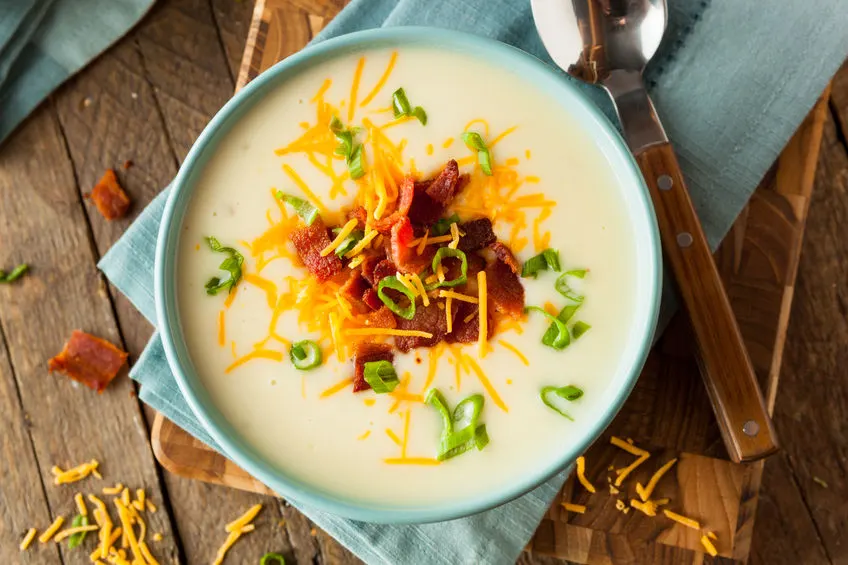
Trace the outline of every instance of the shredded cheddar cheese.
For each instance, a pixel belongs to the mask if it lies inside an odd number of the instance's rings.
[[[20,543],[19,547],[20,551],[24,551],[28,549],[37,534],[37,530],[34,528],[30,528],[25,536]]]
[[[664,508],[663,512],[665,516],[674,521],[689,528],[697,530],[701,529],[699,522],[690,518],[678,514]]]
[[[585,476],[585,456],[579,456],[576,461],[576,471],[577,477],[579,481],[587,491],[591,493],[595,493],[596,491],[595,487],[591,483]]]
[[[529,366],[529,361],[523,353],[517,348],[513,345],[503,339],[499,339],[498,343],[516,355],[519,359],[525,366]],[[468,322],[474,314],[473,313],[464,321]]]
[[[439,465],[442,463],[436,459],[421,457],[401,457],[399,458],[387,458],[383,460],[386,464],[395,465],[410,465],[433,466]]]
[[[488,336],[487,321],[488,316],[487,311],[487,284],[485,271],[479,271],[477,277],[478,282],[479,324],[478,339],[479,355],[482,360],[487,351],[487,340]]]
[[[582,514],[586,513],[586,505],[582,505],[564,502],[560,504],[566,511],[571,512]]]
[[[84,532],[95,531],[99,529],[99,526],[95,525],[90,525],[88,526],[82,526],[70,528],[61,531],[56,534],[53,539],[57,543],[74,534]]]
[[[352,248],[349,252],[345,254],[345,257],[354,257],[360,253],[377,236],[379,232],[372,230],[364,235],[363,239]]]
[[[467,355],[463,355],[462,358],[476,375],[496,406],[505,412],[508,412],[508,408],[480,367],[473,358]]]
[[[385,85],[395,65],[398,55],[397,51],[394,51],[391,56],[387,67],[378,81],[369,93],[360,103],[360,107],[366,107],[377,95]]]
[[[351,219],[343,226],[333,241],[320,251],[320,256],[324,257],[336,250],[339,246],[357,226],[358,220],[354,219]]]
[[[423,253],[423,246],[448,242],[452,241],[453,237],[454,236],[448,235],[432,237],[433,238],[428,237],[429,229],[428,230],[424,237],[412,240],[407,246],[408,248],[418,247],[421,251],[419,255]]]
[[[616,446],[624,450],[633,455],[637,456],[637,459],[630,465],[624,468],[615,470],[617,477],[614,483],[616,487],[620,487],[623,482],[630,473],[646,461],[650,457],[650,453],[614,436],[610,440],[611,444]]]
[[[384,429],[386,435],[398,446],[402,446],[402,441],[394,432],[394,431],[389,428]]]
[[[636,499],[631,499],[630,506],[639,510],[648,516],[656,516],[657,504],[652,501],[643,502]]]
[[[677,462],[677,457],[669,461],[656,471],[649,481],[646,487],[642,487],[641,483],[637,483],[636,490],[642,501],[647,501],[650,497],[662,476]]]
[[[53,466],[52,470],[54,474],[54,484],[58,485],[71,483],[79,481],[93,474],[95,477],[100,478],[97,469],[99,463],[95,460],[91,460],[90,462],[81,464],[73,468],[63,472],[59,467]]]
[[[446,328],[446,333],[448,334],[452,333],[453,327],[452,304],[453,296],[447,296],[445,302]]]
[[[451,298],[470,303],[475,304],[479,303],[478,298],[471,296],[447,290],[440,290],[438,296],[444,298]]]
[[[714,557],[718,555],[718,552],[715,546],[710,539],[707,533],[706,535],[701,536],[700,541],[702,545],[710,556]]]
[[[83,516],[88,516],[88,510],[83,497],[81,493],[77,492],[74,496],[74,500],[76,505],[78,509],[79,514]]]
[[[65,520],[63,516],[57,516],[52,524],[42,534],[38,539],[40,543],[45,544],[49,542],[58,531],[61,527]]]
[[[405,330],[385,328],[353,328],[342,331],[345,335],[356,336],[378,335],[393,336],[403,336],[420,337],[428,339],[433,337],[432,333],[416,330]]]
[[[409,279],[415,287],[417,291],[417,294],[421,296],[423,304],[426,308],[430,304],[429,297],[423,283],[417,273],[409,276]]]
[[[456,222],[452,222],[450,225],[451,241],[447,246],[452,249],[457,249],[460,237],[460,233]]]
[[[324,398],[328,397],[342,390],[354,382],[354,378],[350,377],[344,379],[327,389],[322,392],[319,397]]]
[[[118,483],[112,487],[102,487],[102,493],[108,495],[112,495],[119,494],[124,488],[123,483]]]
[[[258,514],[262,508],[262,504],[256,504],[249,509],[241,516],[229,523],[225,527],[225,531],[232,532],[240,529],[249,524]]]

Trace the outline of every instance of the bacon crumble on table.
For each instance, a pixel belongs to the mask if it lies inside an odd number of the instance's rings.
[[[130,206],[131,202],[128,196],[119,183],[115,172],[112,168],[107,170],[92,190],[88,196],[94,203],[100,213],[109,221],[119,219],[125,216]]]
[[[50,360],[48,366],[50,372],[58,371],[72,379],[83,384],[101,393],[115,377],[126,361],[128,354],[106,341],[79,330],[74,330],[61,352]]]

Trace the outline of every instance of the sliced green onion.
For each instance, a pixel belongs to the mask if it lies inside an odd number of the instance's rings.
[[[584,296],[577,294],[569,285],[567,279],[571,277],[583,279],[588,271],[584,269],[579,270],[571,270],[564,273],[556,280],[555,285],[556,290],[565,297],[576,302],[581,302],[584,300]]]
[[[456,407],[452,417],[443,395],[436,389],[430,389],[426,395],[425,402],[436,408],[441,416],[443,424],[443,429],[438,451],[437,459],[441,461],[455,457],[473,448],[481,450],[489,443],[489,438],[484,424],[478,426],[478,420],[484,404],[484,397],[479,394],[472,395],[461,401]]]
[[[360,178],[365,174],[362,162],[362,145],[360,144],[354,148],[347,163],[350,177],[352,180],[356,180]]]
[[[69,549],[73,549],[77,547],[82,543],[88,532],[84,531],[73,534],[69,537],[68,546]],[[73,528],[88,526],[89,522],[88,517],[80,514],[77,514],[73,520],[71,526]]]
[[[306,200],[298,197],[286,194],[279,190],[275,194],[276,198],[290,205],[298,216],[302,218],[304,222],[307,226],[311,226],[312,224],[318,216],[318,208]]]
[[[25,263],[17,266],[11,271],[7,275],[0,269],[0,283],[9,283],[13,282],[22,276],[28,269],[28,265]]]
[[[478,151],[488,151],[488,148],[482,137],[479,133],[473,132],[465,132],[460,136],[463,141],[470,149]]]
[[[420,106],[416,106],[412,111],[410,115],[418,119],[422,125],[426,126],[427,122],[427,115],[424,109]]]
[[[437,282],[427,286],[425,290],[431,290],[442,287],[454,287],[463,284],[467,281],[467,256],[463,251],[447,247],[443,247],[438,249],[433,258],[431,267],[434,274],[445,257],[459,258],[461,262],[461,274],[456,279]]]
[[[345,157],[345,159],[349,159],[353,150],[353,135],[351,131],[344,130],[344,131],[335,132],[334,134],[339,144],[334,151],[335,154]]]
[[[592,326],[582,321],[578,321],[571,327],[572,338],[577,339],[588,331]]]
[[[460,224],[460,217],[454,212],[449,218],[442,218],[432,225],[430,229],[430,236],[440,236],[445,235],[450,232],[450,224],[455,223]]]
[[[419,106],[413,108],[409,101],[403,88],[399,88],[392,94],[392,105],[394,118],[397,119],[406,116],[416,117],[422,125],[426,125],[427,121],[427,115],[424,109]]]
[[[377,294],[381,301],[395,314],[407,320],[412,320],[416,312],[415,299],[415,295],[394,276],[388,276],[381,279],[378,285]],[[383,291],[388,288],[399,292],[408,298],[409,304],[407,307],[403,308],[398,304]]]
[[[567,326],[557,317],[551,315],[542,308],[535,306],[529,306],[524,309],[525,312],[536,311],[540,312],[554,323],[555,333],[553,340],[549,343],[544,343],[555,349],[561,350],[568,346],[570,342],[570,337]]]
[[[260,565],[285,565],[285,561],[284,556],[278,553],[267,553],[260,559]]]
[[[577,387],[570,385],[561,387],[547,386],[542,388],[540,392],[540,397],[543,403],[547,406],[568,419],[574,421],[572,417],[559,406],[555,402],[556,398],[561,398],[567,401],[572,402],[583,396],[583,391]]]
[[[399,382],[397,374],[393,366],[389,361],[383,360],[368,362],[364,363],[364,377],[366,381],[377,394],[383,394],[391,392],[395,389]]]
[[[479,151],[477,155],[478,163],[480,166],[483,173],[489,176],[493,175],[491,160],[491,153],[487,150],[485,151]]]
[[[575,304],[573,305],[569,305],[563,308],[557,316],[558,320],[565,324],[572,318],[581,305],[579,304]],[[551,324],[543,336],[542,343],[550,347],[553,347],[553,342],[559,333],[559,329],[555,324]],[[574,337],[576,340],[576,334]]]
[[[205,285],[206,292],[210,295],[215,295],[220,291],[225,289],[232,292],[242,276],[242,267],[245,258],[237,251],[234,248],[222,246],[215,237],[209,236],[206,240],[210,248],[216,252],[225,253],[229,255],[219,266],[220,270],[229,272],[229,277],[223,280],[218,277],[212,277]]]
[[[338,117],[334,115],[331,119],[329,126],[330,130],[334,133],[340,132],[344,129],[341,121]]]
[[[403,88],[398,88],[392,95],[392,102],[394,117],[398,118],[409,115],[412,109],[405,92]]]
[[[473,150],[477,151],[477,159],[482,171],[487,175],[493,175],[491,153],[482,137],[477,132],[464,132],[461,137],[466,146]]]
[[[338,257],[342,257],[349,251],[364,237],[364,232],[361,230],[353,230],[339,245],[334,252]],[[341,230],[341,228],[333,228],[332,233],[336,236]]]
[[[318,344],[310,340],[303,340],[298,342],[293,343],[290,352],[290,359],[295,368],[299,370],[309,370],[318,366],[322,363],[323,357],[322,352]]]
[[[524,263],[522,270],[521,277],[526,278],[531,277],[536,278],[539,272],[550,269],[559,272],[561,268],[558,251],[553,249],[546,249],[541,253],[531,258]]]
[[[543,251],[542,254],[546,261],[548,267],[552,270],[556,272],[561,271],[561,266],[559,256],[559,252],[556,250],[550,248]]]

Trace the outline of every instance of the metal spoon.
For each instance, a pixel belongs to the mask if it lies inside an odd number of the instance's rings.
[[[753,461],[777,451],[776,437],[754,371],[707,242],[688,193],[676,158],[643,83],[642,73],[648,61],[657,51],[667,23],[666,0],[531,0],[535,23],[546,48],[557,65],[583,81],[600,84],[608,91],[616,106],[626,140],[642,171],[654,202],[666,259],[671,266],[694,330],[701,371],[729,453],[734,461]]]

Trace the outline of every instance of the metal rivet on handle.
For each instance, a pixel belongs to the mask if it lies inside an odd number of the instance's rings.
[[[680,247],[689,247],[693,243],[693,239],[692,235],[688,232],[680,232],[676,238],[677,242]]]
[[[753,420],[749,420],[744,423],[742,430],[745,434],[752,437],[757,435],[759,431],[759,424]]]
[[[657,182],[658,187],[660,190],[667,191],[671,189],[673,185],[673,179],[668,175],[662,175],[658,177]]]

